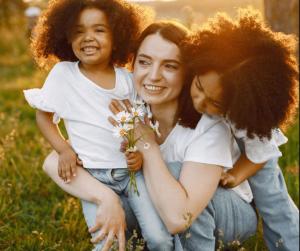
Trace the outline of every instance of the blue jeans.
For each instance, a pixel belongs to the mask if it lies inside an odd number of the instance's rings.
[[[130,188],[128,170],[126,169],[110,169],[106,170],[100,169],[92,170],[94,169],[87,169],[91,174],[101,182],[105,184],[119,194],[122,200],[124,208],[130,222],[134,222],[131,216],[133,213],[137,220],[141,229],[142,235],[146,242],[148,250],[161,251],[170,251],[174,249],[173,238],[168,232],[164,224],[161,220],[149,196],[145,183],[144,178],[141,172],[136,172],[136,181],[139,193],[139,196],[134,193]],[[88,227],[94,226],[96,213],[96,205],[82,200],[82,205],[83,211]],[[95,246],[95,251],[101,250],[104,244],[104,240]],[[98,234],[96,232],[93,236]],[[132,211],[129,211],[130,207]]]
[[[288,193],[282,172],[277,163],[277,159],[269,160],[264,167],[252,177],[248,179],[250,185],[254,196],[254,201],[259,213],[263,220],[263,226],[264,238],[267,246],[270,251],[276,250],[293,251],[299,250],[299,211],[298,209],[290,197]]]
[[[175,236],[175,251],[212,251],[217,248],[218,244],[222,243],[225,245],[234,241],[242,242],[251,236],[255,234],[257,227],[257,216],[253,207],[248,203],[243,200],[232,190],[219,187],[216,191],[212,199],[208,205],[196,219],[188,230],[185,232]],[[178,162],[169,163],[169,170],[176,179],[179,179],[182,164]]]

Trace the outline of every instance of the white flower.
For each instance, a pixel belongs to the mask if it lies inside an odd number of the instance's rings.
[[[131,114],[125,111],[121,111],[123,112],[118,112],[120,113],[116,114],[116,118],[117,122],[122,124],[127,123],[132,119],[132,118]]]
[[[126,150],[128,152],[136,152],[138,150],[136,146],[132,147],[131,147]]]
[[[150,119],[150,127],[154,130],[158,137],[161,137],[161,133],[159,131],[159,122],[157,121],[156,120],[154,125]]]
[[[119,138],[120,137],[124,137],[129,133],[127,132],[133,128],[132,125],[124,124],[125,125],[120,125],[113,128],[113,134],[114,136]]]
[[[132,107],[131,116],[135,118],[143,118],[145,113],[143,107],[141,106],[137,107]]]

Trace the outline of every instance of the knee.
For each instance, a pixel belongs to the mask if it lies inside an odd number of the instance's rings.
[[[174,250],[173,238],[169,233],[155,232],[157,233],[152,232],[151,235],[146,238],[146,241],[148,249],[152,251],[170,251]]]
[[[58,169],[54,167],[57,167],[58,163],[58,157],[56,152],[54,151],[52,151],[46,158],[44,162],[42,167],[43,171],[49,175],[56,169],[56,170]]]

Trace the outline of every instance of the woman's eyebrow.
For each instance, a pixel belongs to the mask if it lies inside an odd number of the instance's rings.
[[[163,59],[163,62],[166,63],[174,63],[180,65],[181,65],[181,62],[175,59]],[[141,53],[143,54],[138,54],[138,57],[143,57],[151,60],[152,58],[152,57],[146,54]]]
[[[153,59],[151,57],[145,54],[138,54],[138,57],[143,57],[149,59]]]

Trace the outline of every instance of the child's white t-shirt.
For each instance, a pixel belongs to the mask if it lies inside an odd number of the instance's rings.
[[[226,169],[230,169],[240,156],[240,152],[237,144],[231,134],[230,129],[226,123],[221,118],[213,117],[203,114],[195,129],[187,128],[177,124],[160,147],[163,159],[167,162],[186,162],[188,161],[222,166]],[[251,189],[247,181],[245,181],[238,186],[232,189],[244,200],[248,203],[252,201],[253,197]]]
[[[244,144],[245,149],[245,153],[248,159],[254,163],[263,163],[273,158],[278,158],[282,156],[282,154],[279,148],[280,145],[285,144],[288,140],[281,131],[281,130],[277,128],[272,130],[270,139],[266,137],[260,138],[256,135],[252,138],[247,137],[247,130],[237,129],[233,123],[227,120],[224,120],[228,125],[231,129],[231,131],[235,138],[241,140]]]
[[[70,143],[74,150],[82,161],[85,168],[98,169],[104,169],[127,168],[126,160],[124,154],[120,150],[120,145],[122,140],[113,136],[113,127],[108,120],[108,117],[112,115],[109,109],[109,105],[112,99],[116,99],[120,100],[127,99],[134,100],[136,95],[134,90],[132,78],[131,74],[125,69],[115,67],[115,87],[112,89],[104,89],[99,86],[82,74],[79,68],[78,62],[61,62],[56,64],[49,74],[42,88],[40,89],[33,89],[24,91],[25,97],[29,104],[33,107],[43,111],[54,113],[54,122],[58,124],[59,118],[63,118],[69,138]]]

